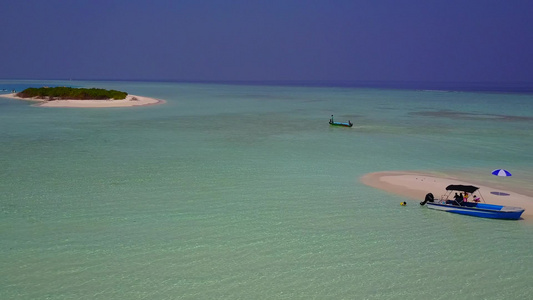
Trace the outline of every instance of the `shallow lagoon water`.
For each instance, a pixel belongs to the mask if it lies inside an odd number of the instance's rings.
[[[1,190],[0,203],[1,271],[0,290],[6,299],[467,299],[528,299],[533,291],[529,281],[533,276],[533,225],[520,221],[488,220],[443,213],[419,207],[417,202],[362,185],[358,180],[365,173],[392,170],[418,170],[436,172],[463,172],[490,181],[507,180],[524,189],[533,179],[533,96],[517,94],[350,88],[270,86],[140,82],[54,82],[0,81],[0,85],[71,85],[124,90],[132,94],[165,99],[167,104],[146,107],[89,109],[36,107],[27,102],[0,98],[0,140]],[[327,122],[332,113],[337,120],[354,122],[353,128],[330,128]],[[491,170],[504,167],[515,174],[510,178],[490,177]]]

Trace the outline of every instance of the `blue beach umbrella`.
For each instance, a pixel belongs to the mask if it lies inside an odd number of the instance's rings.
[[[492,172],[493,175],[497,176],[508,177],[513,175],[508,171],[504,169],[497,169]]]

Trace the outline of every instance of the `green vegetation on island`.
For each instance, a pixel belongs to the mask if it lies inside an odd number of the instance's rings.
[[[68,99],[75,100],[103,100],[112,99],[116,100],[125,99],[128,94],[125,92],[114,90],[109,90],[94,88],[83,88],[61,87],[44,87],[40,88],[28,88],[21,92],[17,93],[17,97],[26,98],[54,100],[64,100]]]

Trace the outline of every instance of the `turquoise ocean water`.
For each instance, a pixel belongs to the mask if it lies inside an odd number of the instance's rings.
[[[533,180],[533,94],[392,89],[201,84],[197,83],[14,81],[2,80],[0,88],[20,90],[28,86],[65,85],[124,90],[132,94],[165,99],[167,104],[146,107],[85,109],[33,107],[29,102],[0,98],[0,299],[531,299],[533,295],[533,225],[523,221],[504,221],[467,217],[429,210],[414,201],[360,184],[359,178],[366,173],[393,170],[416,170],[447,173],[463,173],[487,181],[507,180],[526,190]],[[338,121],[352,120],[354,128],[331,128],[327,122],[332,113]],[[506,168],[515,175],[510,178],[497,178],[489,174],[495,168]]]

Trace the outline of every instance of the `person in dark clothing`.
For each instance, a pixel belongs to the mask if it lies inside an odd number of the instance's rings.
[[[463,196],[461,192],[460,196],[458,193],[455,193],[454,198],[454,204],[461,205],[463,205]]]
[[[456,192],[454,196],[454,200],[457,202],[458,202],[459,196],[457,192]]]
[[[464,198],[463,193],[460,193],[459,196],[458,201],[459,205],[463,206],[464,204]]]

